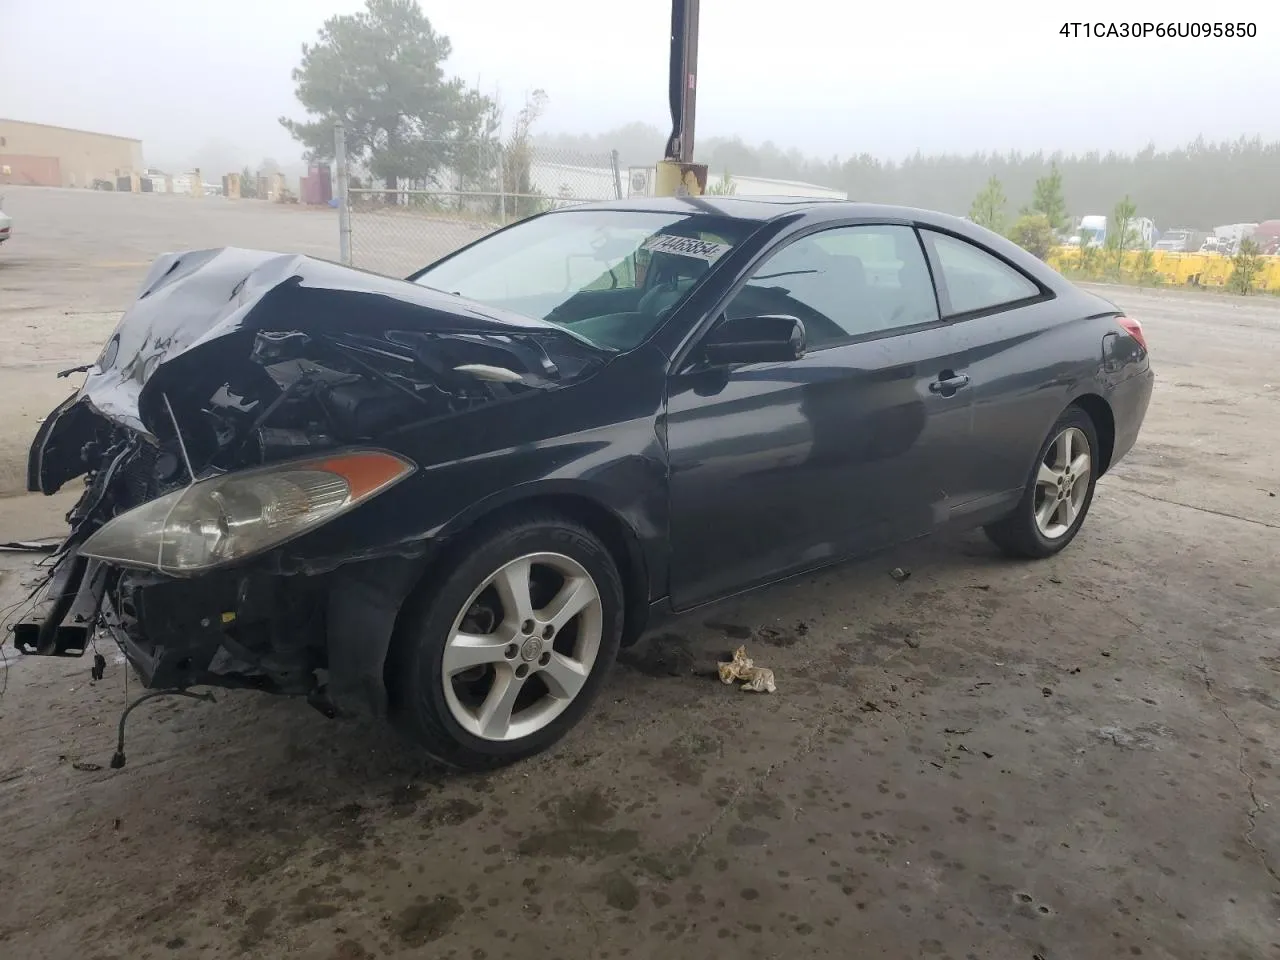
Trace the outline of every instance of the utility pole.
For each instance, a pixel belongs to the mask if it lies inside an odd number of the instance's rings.
[[[670,48],[669,103],[672,119],[672,131],[666,145],[664,159],[658,163],[655,187],[657,195],[700,195],[706,190],[707,166],[693,163],[696,106],[699,0],[672,0]]]

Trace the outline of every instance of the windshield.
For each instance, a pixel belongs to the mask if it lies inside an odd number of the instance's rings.
[[[685,298],[716,261],[758,227],[759,223],[713,216],[657,212],[588,210],[563,212],[535,218],[495,234],[421,273],[414,282],[484,304],[564,326],[595,345],[612,350],[629,350],[643,341]]]

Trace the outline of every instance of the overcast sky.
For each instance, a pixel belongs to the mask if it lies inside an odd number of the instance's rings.
[[[1212,140],[1253,134],[1280,140],[1280,4],[1251,0],[1222,5],[1177,0],[1043,4],[989,0],[868,3],[833,0],[703,0],[697,134],[736,135],[822,155],[861,153],[895,157],[916,151],[997,149],[1134,150],[1151,141],[1166,148],[1203,134]],[[361,0],[126,0],[0,0],[0,115],[139,137],[148,163],[182,163],[215,141],[249,165],[268,155],[292,163],[300,152],[276,121],[281,113],[300,117],[289,73],[326,16],[360,8]],[[634,119],[669,126],[666,103],[668,0],[422,0],[423,9],[455,49],[447,70],[501,97],[512,113],[529,89],[544,87],[550,98],[541,131],[599,132]],[[1221,15],[1258,23],[1255,39],[1068,39],[1058,33],[1064,21],[1120,20],[1130,20],[1198,20]]]

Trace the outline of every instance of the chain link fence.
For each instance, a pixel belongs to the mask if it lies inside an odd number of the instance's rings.
[[[340,185],[337,198],[350,236],[343,251],[351,265],[400,278],[507,223],[562,206],[622,197],[623,185],[615,153],[587,154],[528,145],[515,149],[495,141],[448,142],[438,141],[419,144],[429,176],[399,180],[396,189],[378,188],[355,174],[344,198]]]

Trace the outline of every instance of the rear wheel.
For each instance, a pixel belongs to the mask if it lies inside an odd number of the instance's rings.
[[[605,547],[587,529],[559,517],[540,517],[508,523],[483,534],[457,552],[462,561],[407,612],[394,643],[388,673],[394,719],[399,727],[439,760],[461,768],[488,768],[519,759],[549,747],[578,721],[596,695],[619,647],[624,611],[623,591],[617,568]]]
[[[1094,422],[1082,408],[1071,405],[1058,419],[1041,449],[1019,504],[1012,515],[985,527],[987,535],[1008,556],[1036,559],[1051,556],[1065,548],[1076,536],[1090,508],[1097,478],[1098,440]]]

